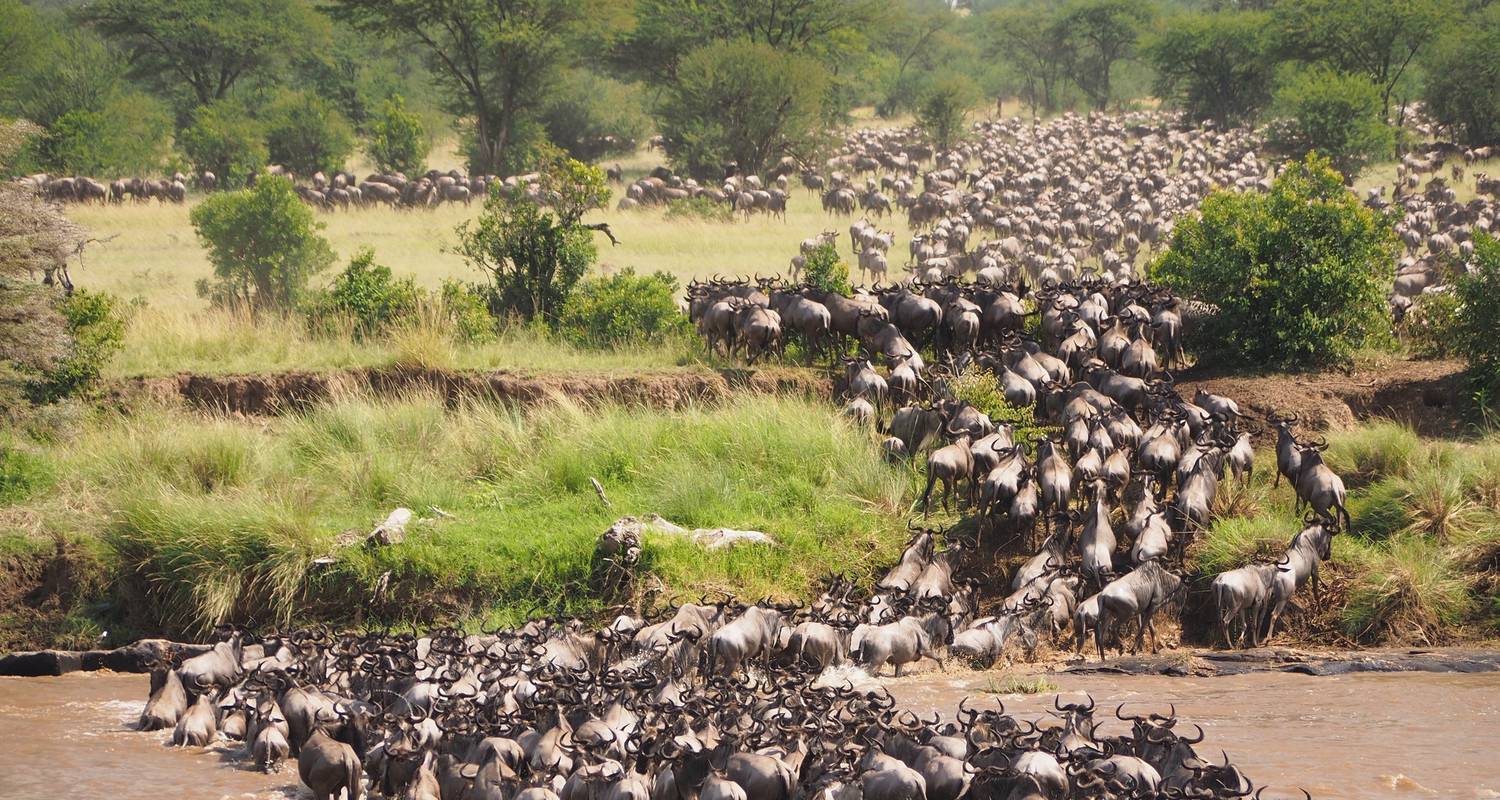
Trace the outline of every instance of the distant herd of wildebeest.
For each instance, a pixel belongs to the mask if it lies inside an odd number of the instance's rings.
[[[294,756],[302,779],[320,800],[342,791],[436,800],[904,800],[1241,797],[1260,792],[1228,761],[1202,759],[1174,712],[1112,715],[1122,723],[1112,735],[1090,699],[1056,704],[1050,719],[1026,720],[986,706],[928,720],[902,709],[870,676],[949,656],[984,667],[1053,638],[1102,657],[1134,628],[1132,652],[1156,641],[1155,614],[1182,605],[1184,549],[1209,523],[1224,481],[1248,481],[1256,454],[1236,401],[1204,390],[1180,397],[1170,370],[1184,365],[1184,331],[1211,309],[1136,278],[1137,266],[1213,188],[1264,191],[1275,174],[1250,131],[1182,128],[1169,113],[982,122],[956,151],[935,154],[912,129],[854,131],[836,156],[815,167],[786,160],[765,176],[732,175],[713,187],[660,170],[626,185],[623,210],[701,197],[746,213],[784,215],[796,180],[831,215],[865,214],[847,230],[856,276],[870,284],[842,294],[802,284],[808,257],[840,239],[836,229],[808,238],[779,277],[702,279],[686,287],[688,314],[710,349],[755,364],[797,342],[808,359],[837,359],[844,414],[881,433],[888,458],[925,464],[924,518],[935,503],[970,514],[974,536],[917,526],[898,563],[868,591],[836,578],[812,606],[689,601],[646,619],[626,612],[599,628],[551,618],[485,634],[299,631],[251,641],[236,631],[202,656],[157,668],[141,728],[172,729],[175,744],[204,745],[220,734],[244,741],[256,763],[269,769]],[[1303,585],[1317,593],[1319,566],[1350,521],[1343,482],[1322,460],[1327,441],[1298,437],[1295,416],[1273,414],[1276,481],[1289,480],[1303,516],[1282,557],[1212,577],[1218,635],[1227,646],[1266,641]],[[1389,299],[1398,317],[1420,293],[1440,291],[1472,251],[1471,231],[1494,230],[1500,182],[1469,168],[1494,154],[1437,143],[1411,150],[1398,165],[1395,185],[1368,193],[1366,204],[1404,210],[1396,229],[1406,249]],[[499,179],[455,173],[314,177],[297,191],[321,208],[468,202]],[[182,200],[189,182],[211,190],[212,175],[156,181],[31,177],[38,191],[60,201]],[[1040,429],[994,421],[953,391],[976,373],[992,376],[1009,406],[1030,410]],[[965,568],[966,557],[1002,537],[1025,543],[1030,556],[1005,580]],[[893,254],[895,234],[869,222],[904,212],[914,233],[904,258]],[[529,175],[502,181],[545,200]],[[1460,203],[1455,186],[1468,179],[1475,199]]]

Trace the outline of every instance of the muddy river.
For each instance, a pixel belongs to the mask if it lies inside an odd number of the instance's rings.
[[[1500,674],[1395,673],[1318,677],[1281,673],[1262,673],[1232,677],[1190,678],[1053,675],[1061,693],[1090,691],[1106,717],[1118,702],[1130,703],[1126,710],[1161,709],[1174,701],[1182,719],[1203,725],[1208,737],[1199,749],[1206,755],[1224,749],[1258,785],[1270,785],[1265,798],[1302,797],[1295,787],[1304,787],[1317,798],[1500,798]],[[264,775],[242,767],[240,746],[225,744],[199,750],[166,747],[170,732],[140,733],[129,730],[148,693],[146,676],[79,674],[56,678],[0,678],[0,798],[7,800],[54,800],[61,797],[91,797],[130,800],[303,797],[293,767],[278,775]],[[1002,700],[1008,709],[1031,717],[1050,705],[1053,696],[988,695],[994,679],[985,673],[955,672],[891,681],[892,691],[917,711],[950,710],[966,694],[974,706]],[[1126,724],[1111,720],[1107,732]]]

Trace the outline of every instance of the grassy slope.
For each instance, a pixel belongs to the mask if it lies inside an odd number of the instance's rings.
[[[118,631],[195,632],[226,618],[264,625],[326,616],[344,622],[443,618],[505,620],[550,610],[587,611],[601,602],[586,586],[595,539],[619,515],[657,513],[687,528],[724,526],[767,531],[780,543],[776,548],[752,547],[709,553],[653,534],[643,556],[649,582],[673,593],[733,588],[750,597],[804,595],[814,580],[835,572],[863,575],[894,558],[906,534],[901,519],[913,493],[911,473],[884,465],[873,442],[835,419],[833,410],[801,400],[760,398],[672,415],[615,407],[587,411],[564,406],[526,412],[484,403],[447,409],[438,398],[416,396],[393,402],[347,399],[274,420],[225,419],[154,407],[95,419],[64,444],[32,449],[32,471],[52,476],[0,503],[0,553],[50,547],[46,534],[64,535],[93,549],[115,575],[108,593],[84,599],[78,613]],[[367,532],[397,505],[435,519],[411,527],[406,542],[395,546],[334,548],[341,531]],[[604,484],[614,508],[604,509],[588,482],[593,476]],[[321,569],[310,562],[331,552],[337,561]]]
[[[1347,481],[1353,534],[1337,536],[1325,577],[1331,587],[1332,600],[1302,618],[1305,628],[1362,643],[1400,642],[1434,644],[1457,639],[1500,635],[1500,436],[1472,442],[1423,440],[1403,425],[1379,422],[1330,436],[1329,465]],[[1301,526],[1292,513],[1293,493],[1285,480],[1273,491],[1274,452],[1257,453],[1258,472],[1248,489],[1226,483],[1219,502],[1222,517],[1191,553],[1198,569],[1206,575],[1241,566],[1256,557],[1275,559]],[[1307,606],[1311,598],[1299,595],[1298,602]]]

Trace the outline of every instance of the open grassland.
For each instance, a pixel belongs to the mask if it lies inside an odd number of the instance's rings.
[[[831,409],[802,400],[759,398],[673,413],[612,406],[585,410],[563,402],[526,411],[478,402],[449,407],[436,397],[418,395],[396,400],[345,399],[275,419],[224,418],[167,408],[137,408],[128,416],[107,413],[85,422],[67,441],[44,445],[6,442],[5,489],[0,495],[0,559],[62,547],[80,559],[72,574],[93,576],[54,636],[88,638],[107,626],[122,638],[133,632],[198,633],[224,619],[262,625],[330,618],[342,624],[450,620],[495,623],[541,613],[588,613],[606,600],[588,586],[596,537],[619,516],[655,513],[686,528],[723,526],[766,531],[778,544],[708,552],[666,535],[648,534],[642,561],[642,589],[658,588],[670,596],[725,589],[750,597],[805,597],[814,581],[835,572],[864,577],[897,555],[906,535],[902,519],[912,497],[913,473],[884,463],[873,440],[836,419]],[[424,518],[409,527],[405,543],[376,547],[357,541],[399,505]],[[588,479],[599,479],[614,507],[604,508]],[[337,546],[346,530],[356,543]]]
[[[1324,636],[1323,642],[1440,644],[1462,638],[1485,638],[1500,635],[1500,435],[1473,441],[1426,440],[1396,423],[1377,422],[1331,435],[1326,463],[1346,480],[1353,530],[1335,537],[1331,561],[1324,565],[1325,599],[1320,605],[1301,592],[1295,601],[1307,610],[1299,616],[1302,629]],[[1257,473],[1247,488],[1225,481],[1217,505],[1221,517],[1189,553],[1197,571],[1207,577],[1261,559],[1269,561],[1279,557],[1302,523],[1292,514],[1293,494],[1285,479],[1273,490],[1274,452],[1257,452]]]

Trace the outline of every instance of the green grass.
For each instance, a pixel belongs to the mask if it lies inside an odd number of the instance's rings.
[[[508,621],[539,613],[587,613],[603,603],[587,586],[595,538],[619,515],[656,513],[686,528],[723,526],[766,531],[778,545],[709,552],[655,533],[646,540],[643,581],[685,595],[723,588],[746,596],[806,597],[816,580],[835,571],[865,577],[898,555],[913,484],[909,473],[885,465],[870,437],[838,420],[833,410],[808,401],[759,397],[673,413],[614,406],[585,409],[563,403],[524,411],[484,402],[448,407],[438,397],[419,395],[396,399],[345,398],[285,417],[250,420],[208,416],[178,409],[138,407],[126,415],[103,414],[45,453],[58,478],[54,486],[0,512],[28,513],[98,544],[120,569],[97,619],[114,627],[196,634],[226,619],[263,626],[322,618],[353,624],[442,619]],[[399,545],[337,547],[334,540],[346,530],[363,536],[398,505],[423,516]],[[603,483],[614,508],[604,509],[589,483],[591,476]]]
[[[1465,442],[1423,439],[1397,423],[1377,422],[1329,435],[1328,464],[1346,479],[1352,531],[1336,536],[1328,572],[1344,589],[1337,598],[1332,625],[1359,642],[1435,644],[1500,629],[1500,479],[1500,436]],[[1265,465],[1247,490],[1225,489],[1255,496],[1258,515],[1219,518],[1191,551],[1192,564],[1201,574],[1210,575],[1243,565],[1257,558],[1277,558],[1302,524],[1292,514],[1293,496],[1288,486],[1270,489],[1272,453],[1262,450],[1256,462]]]

